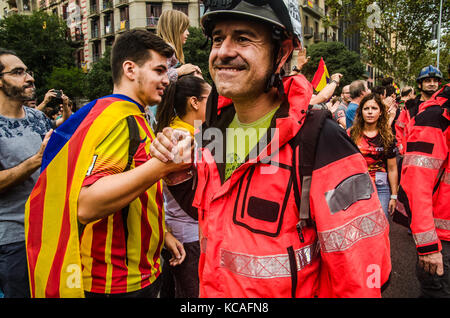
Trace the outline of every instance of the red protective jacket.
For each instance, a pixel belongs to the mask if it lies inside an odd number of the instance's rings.
[[[447,84],[428,101],[420,105],[418,114],[412,121],[407,142],[406,152],[404,157],[399,195],[399,204],[398,211],[409,217],[410,226],[416,245],[418,253],[422,255],[436,252],[441,250],[441,240],[450,241],[450,173],[449,164],[450,132],[449,128],[450,120],[450,84]]]
[[[298,169],[292,166],[293,152],[289,142],[301,128],[312,92],[312,87],[302,75],[286,78],[284,83],[290,102],[282,105],[274,116],[271,127],[276,128],[276,133],[256,158],[248,160],[235,170],[229,179],[224,181],[225,164],[219,154],[225,152],[215,138],[210,138],[207,128],[212,126],[217,131],[225,131],[235,114],[234,107],[225,105],[225,101],[219,98],[220,115],[207,120],[202,131],[201,159],[197,165],[197,183],[193,204],[198,210],[198,216],[201,232],[201,252],[199,268],[200,296],[224,298],[233,297],[380,297],[380,288],[387,280],[391,269],[387,219],[384,215],[373,184],[368,174],[366,162],[345,132],[331,119],[326,120],[320,134],[311,185],[310,202],[312,223],[298,230],[299,214],[293,187]],[[183,189],[177,186],[171,188],[173,195],[180,197],[192,183]]]

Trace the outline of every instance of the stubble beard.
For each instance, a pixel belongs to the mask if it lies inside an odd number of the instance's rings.
[[[20,87],[12,85],[5,81],[4,82],[4,86],[0,88],[6,96],[13,100],[16,100],[24,102],[24,101],[33,100],[35,97],[36,93],[34,88],[33,87],[33,91],[31,95],[27,95],[25,91],[27,89],[31,87],[25,86]]]

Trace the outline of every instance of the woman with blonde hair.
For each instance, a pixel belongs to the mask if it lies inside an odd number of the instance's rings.
[[[395,139],[389,124],[389,117],[386,106],[383,102],[378,94],[370,93],[362,99],[358,108],[353,126],[348,130],[348,134],[358,147],[366,160],[369,173],[375,184],[380,201],[386,216],[393,213],[396,206],[398,187],[398,173],[397,168]]]
[[[189,35],[189,19],[187,15],[180,11],[176,10],[164,10],[159,18],[157,26],[157,35],[159,36],[174,48],[175,52],[174,56],[168,60],[169,69],[168,74],[170,82],[176,81],[178,77],[197,72],[201,74],[201,70],[198,66],[191,64],[185,64],[185,59],[183,51],[183,46],[186,42]]]

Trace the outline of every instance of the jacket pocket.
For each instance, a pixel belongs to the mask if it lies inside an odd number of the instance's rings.
[[[253,165],[244,173],[239,182],[233,213],[233,221],[235,224],[243,227],[254,233],[275,237],[280,233],[284,215],[287,207],[292,187],[292,177],[291,166],[279,167],[276,174],[270,175],[265,175],[260,173],[261,165]]]

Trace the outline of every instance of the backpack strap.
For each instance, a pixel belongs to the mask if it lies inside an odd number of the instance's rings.
[[[308,111],[303,124],[296,136],[292,139],[290,143],[293,150],[293,167],[295,172],[293,185],[295,201],[299,210],[299,217],[300,221],[297,225],[297,229],[301,240],[303,240],[303,236],[301,230],[302,227],[310,224],[310,192],[312,175],[316,154],[318,141],[320,133],[326,119],[332,117],[331,112],[327,109],[312,109]],[[299,186],[301,183],[301,189]]]

